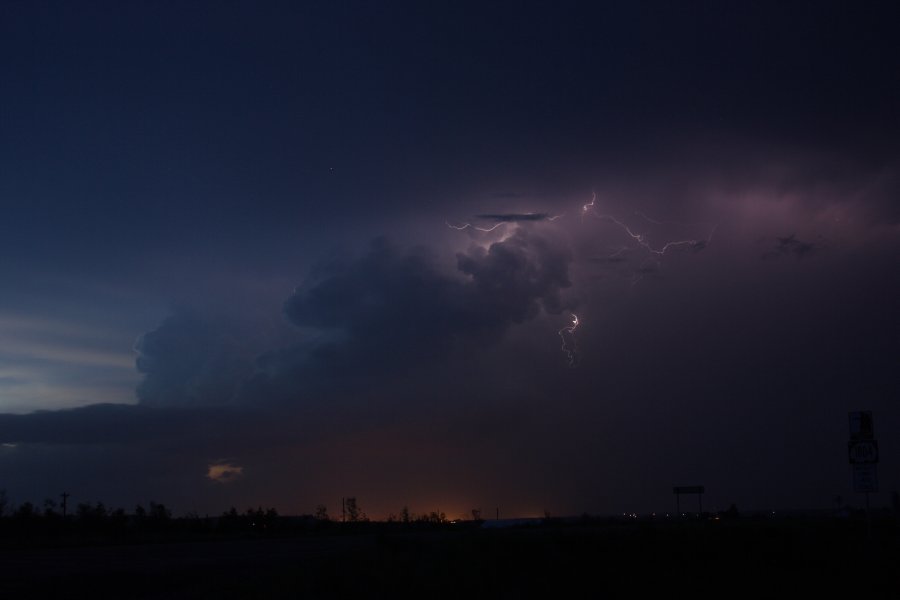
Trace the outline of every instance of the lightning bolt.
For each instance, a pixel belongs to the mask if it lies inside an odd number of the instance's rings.
[[[510,224],[509,222],[499,222],[492,226],[487,228],[476,226],[469,223],[463,223],[460,225],[454,225],[449,222],[445,221],[445,223],[449,228],[460,231],[470,228],[478,231],[485,232],[491,232],[500,227]]]
[[[592,201],[582,206],[582,218],[589,213],[596,218],[614,223],[639,245],[653,255],[663,256],[671,249],[683,246],[702,249],[711,242],[718,225],[713,226],[706,239],[691,239],[677,240],[666,242],[663,246],[655,248],[647,241],[646,234],[633,231],[625,222],[610,214],[600,214],[595,211],[596,199],[596,192],[592,192]],[[639,212],[637,214],[649,222],[656,224],[663,224],[660,222],[652,219]]]
[[[661,246],[655,247],[648,241],[645,233],[635,231],[622,219],[610,214],[597,213],[597,191],[592,191],[591,201],[582,205],[581,220],[589,216],[612,223],[621,229],[638,246],[644,249],[648,254],[642,263],[640,269],[635,271],[632,276],[632,286],[643,278],[643,273],[648,263],[654,262],[660,265],[662,257],[672,250],[682,247],[686,247],[701,250],[711,243],[718,225],[714,225],[706,238],[696,239],[683,239],[667,241]],[[578,354],[576,331],[580,325],[580,318],[571,312],[569,324],[557,330],[562,342],[561,349],[567,356],[569,368],[577,366]],[[506,220],[484,227],[467,222],[456,224],[445,221],[446,226],[454,230],[461,231],[468,229],[489,233],[505,225],[521,226],[516,221]],[[607,260],[618,259],[630,250],[628,246],[613,248],[613,253],[608,256]],[[641,212],[634,214],[652,225],[660,226],[666,224],[652,218]],[[564,217],[566,212],[558,215],[546,216],[546,221],[554,222]]]
[[[591,202],[583,205],[582,210],[582,220],[587,213],[592,210],[596,203],[596,192],[592,190],[592,198]]]
[[[562,341],[561,347],[567,358],[569,367],[574,368],[578,363],[577,342],[575,337],[575,333],[580,323],[578,316],[573,313],[570,316],[572,322],[557,331]],[[491,232],[504,225],[514,225],[518,227],[518,223],[511,221],[505,221],[499,222],[489,227],[481,227],[468,222],[464,222],[457,224],[445,221],[446,226],[451,229],[458,231],[469,229],[487,233]],[[556,221],[564,217],[566,213],[546,217],[547,221],[552,222]],[[587,212],[590,206],[586,205],[583,212]],[[627,248],[622,247],[619,252],[624,252]]]
[[[566,353],[568,360],[569,367],[574,368],[577,364],[577,341],[575,337],[575,332],[580,323],[578,316],[572,312],[571,317],[571,323],[558,331],[558,333],[562,341],[562,351]]]

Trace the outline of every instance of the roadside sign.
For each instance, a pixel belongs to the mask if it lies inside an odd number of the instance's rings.
[[[696,494],[698,499],[698,509],[699,507],[698,515],[703,515],[702,504],[702,496],[705,491],[705,486],[695,485],[693,486],[677,486],[673,487],[673,491],[676,497],[676,513],[680,518],[682,515],[680,508],[680,494]]]
[[[873,493],[878,492],[877,467],[875,464],[853,464],[853,480],[854,492],[859,493]]]
[[[874,439],[874,431],[872,411],[857,411],[849,413],[849,430],[851,440],[870,440]]]
[[[874,464],[879,462],[878,444],[876,440],[861,440],[859,441],[849,441],[848,446],[849,462],[852,464]]]

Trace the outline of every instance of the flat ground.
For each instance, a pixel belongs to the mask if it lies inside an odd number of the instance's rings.
[[[7,546],[0,551],[0,598],[298,598],[394,598],[398,596],[496,598],[544,597],[631,597],[646,591],[672,597],[808,597],[812,595],[900,598],[900,537],[895,521],[876,522],[871,541],[867,540],[863,521],[814,520],[742,521],[725,522],[660,523],[654,522],[592,523],[495,530],[468,528],[410,531],[373,527],[364,530],[259,538],[198,539],[191,541],[93,545]]]

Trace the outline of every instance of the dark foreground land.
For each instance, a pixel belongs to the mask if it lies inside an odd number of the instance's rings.
[[[687,522],[591,522],[486,530],[468,524],[416,531],[372,526],[266,537],[233,537],[81,544],[7,544],[0,551],[0,598],[392,598],[398,597],[573,598],[635,597],[645,591],[672,597],[819,597],[900,598],[900,539],[896,522],[887,518],[873,523],[872,540],[867,540],[865,520],[785,519]]]

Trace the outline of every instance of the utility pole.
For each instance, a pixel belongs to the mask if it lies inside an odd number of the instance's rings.
[[[70,494],[64,491],[60,496],[62,497],[62,513],[63,519],[65,519],[67,514],[67,500],[69,496],[70,498]]]

